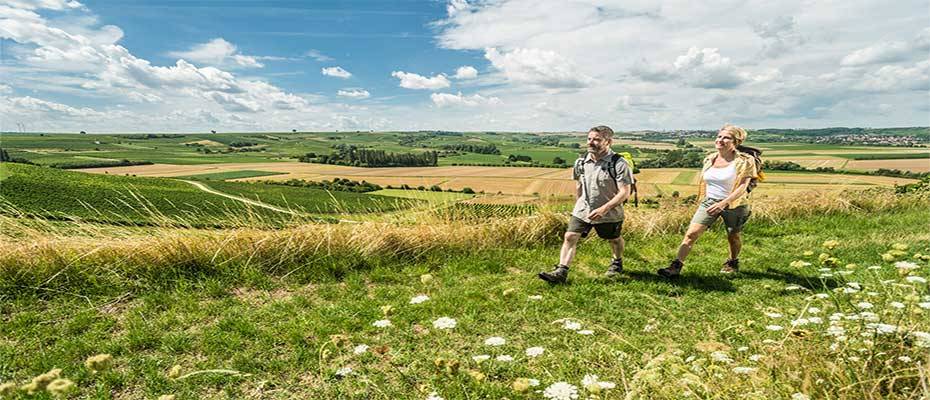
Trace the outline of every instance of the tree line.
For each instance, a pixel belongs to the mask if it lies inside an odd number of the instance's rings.
[[[313,153],[308,153],[298,158],[300,162],[331,164],[364,167],[407,167],[436,166],[438,162],[438,152],[432,151],[417,153],[394,153],[381,150],[375,150],[359,148],[355,145],[339,144],[334,146],[335,151],[328,155],[317,155]]]
[[[482,145],[478,144],[462,144],[458,143],[456,144],[450,144],[442,145],[440,148],[444,150],[451,150],[483,154],[490,154],[497,155],[501,154],[499,149],[493,144]]]

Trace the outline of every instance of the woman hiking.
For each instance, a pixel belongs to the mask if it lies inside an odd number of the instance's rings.
[[[740,232],[751,213],[747,200],[747,195],[751,180],[760,176],[754,155],[740,150],[759,152],[757,150],[740,146],[747,136],[745,129],[727,123],[719,130],[714,143],[716,151],[704,158],[698,195],[700,205],[691,220],[687,231],[678,249],[677,257],[668,266],[657,271],[660,276],[671,278],[679,276],[684,265],[685,260],[697,240],[721,215],[727,230],[727,237],[729,244],[729,259],[725,261],[720,272],[727,274],[738,272],[741,247]]]

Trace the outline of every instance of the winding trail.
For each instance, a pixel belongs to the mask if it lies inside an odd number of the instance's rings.
[[[200,182],[188,180],[180,180],[192,185],[201,190],[209,193],[263,208],[269,209],[274,211],[297,216],[319,218],[312,215],[281,208],[262,202],[239,196],[232,195],[227,193],[221,192],[211,188]],[[357,223],[360,221],[341,219],[337,219],[341,223]]]

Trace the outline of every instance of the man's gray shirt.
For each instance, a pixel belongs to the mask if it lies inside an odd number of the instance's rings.
[[[611,158],[615,153],[609,150],[606,155],[595,162],[589,153],[585,156],[582,166],[584,173],[579,175],[576,167],[572,169],[573,179],[581,184],[582,188],[581,196],[577,200],[572,215],[589,223],[593,222],[587,217],[592,211],[604,205],[616,195],[622,185],[631,185],[633,181],[632,172],[624,158],[620,157],[615,164],[616,174],[616,180],[613,179],[607,169]],[[617,205],[594,223],[605,223],[622,221],[624,217],[622,205]]]

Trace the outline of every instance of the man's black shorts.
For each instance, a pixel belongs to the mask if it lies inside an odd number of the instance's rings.
[[[603,239],[615,239],[621,236],[622,225],[623,221],[592,224],[572,215],[568,225],[567,231],[570,232],[580,233],[583,237],[587,237],[592,228],[596,231],[598,236]]]

